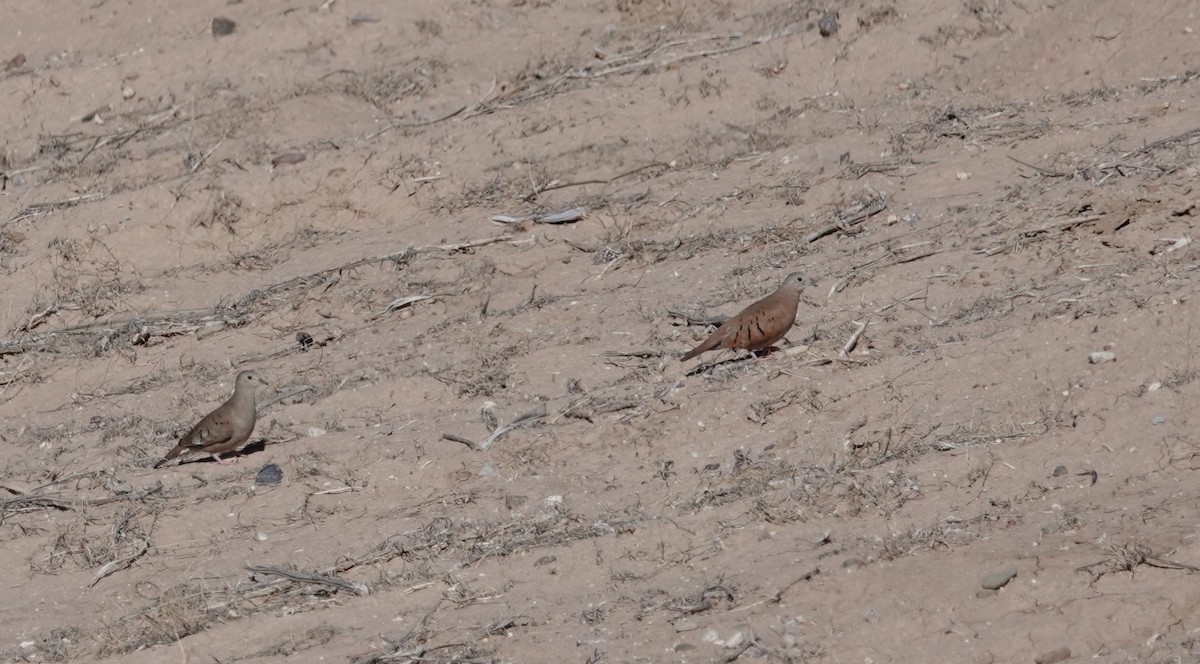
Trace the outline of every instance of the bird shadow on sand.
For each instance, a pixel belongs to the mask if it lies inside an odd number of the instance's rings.
[[[774,354],[782,350],[775,345],[759,351],[751,351],[747,354],[742,354],[722,360],[710,362],[701,362],[684,374],[689,377],[710,372],[711,370],[727,366],[731,367],[748,368],[752,366],[754,361],[760,361],[768,359]]]
[[[223,454],[221,458],[235,463],[256,453],[264,451],[267,445],[267,439],[260,439],[248,444],[236,452]],[[175,466],[179,466],[188,465],[196,463],[208,463],[220,465],[210,454],[202,453],[197,453],[181,459]]]

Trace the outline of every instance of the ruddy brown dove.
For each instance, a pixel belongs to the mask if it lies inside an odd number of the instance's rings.
[[[225,465],[231,462],[221,458],[222,454],[234,452],[246,443],[253,431],[256,419],[255,391],[258,385],[267,383],[254,371],[248,370],[239,373],[236,378],[234,393],[230,398],[198,422],[154,467],[158,468],[183,453],[210,454],[220,464]]]
[[[800,296],[806,282],[811,283],[803,274],[795,272],[788,275],[776,291],[750,305],[724,322],[700,344],[682,357],[680,361],[686,361],[710,350],[719,349],[747,349],[754,351],[769,348],[785,336],[794,323]]]

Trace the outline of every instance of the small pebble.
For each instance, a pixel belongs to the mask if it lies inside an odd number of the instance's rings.
[[[297,164],[306,160],[306,156],[304,153],[296,152],[290,152],[277,155],[271,159],[271,165],[274,167],[287,164]]]
[[[296,339],[300,346],[302,352],[308,351],[312,346],[314,342],[313,337],[308,333],[304,331],[300,331],[296,333]]]
[[[592,632],[591,633],[585,634],[579,637],[576,642],[577,646],[592,645],[596,645],[604,643],[606,639],[602,635]]]
[[[280,484],[283,478],[283,474],[281,468],[275,464],[267,464],[260,469],[257,474],[255,480],[255,484],[261,486],[268,486]]]
[[[839,27],[837,19],[838,15],[836,11],[828,11],[822,15],[818,22],[818,28],[821,36],[828,37],[834,34],[838,31]]]
[[[1089,354],[1088,359],[1089,363],[1095,364],[1099,364],[1107,362],[1115,361],[1116,357],[1115,353],[1107,351],[1097,351]]]
[[[1054,468],[1052,473],[1052,477],[1059,477],[1067,474],[1068,470],[1065,465],[1059,465]]]
[[[268,540],[268,535],[265,533],[260,531],[255,534],[255,539],[260,542]]]
[[[1161,414],[1157,414],[1152,417],[1152,425],[1158,425],[1162,424],[1166,422],[1166,418]]]
[[[211,24],[211,28],[212,34],[216,37],[226,36],[233,33],[236,28],[236,22],[230,19],[222,17],[213,17]]]
[[[987,575],[983,578],[981,583],[983,588],[991,590],[996,590],[1001,588],[1008,584],[1011,580],[1017,576],[1018,571],[1014,566],[1001,571]]]
[[[227,325],[224,321],[210,321],[195,331],[195,336],[197,340],[203,339],[225,329]]]
[[[674,626],[677,632],[682,633],[680,632],[695,631],[699,626],[695,621],[684,618],[674,622]]]
[[[1034,658],[1035,664],[1054,664],[1065,661],[1071,657],[1071,652],[1069,648],[1064,646],[1059,648],[1041,653]]]
[[[478,474],[480,477],[495,475],[496,471],[493,465],[489,463],[485,463],[481,468]]]

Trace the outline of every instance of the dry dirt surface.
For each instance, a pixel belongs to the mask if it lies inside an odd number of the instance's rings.
[[[1181,662],[1200,658],[1200,438],[1192,432],[1200,390],[1196,324],[1200,47],[1197,3],[1102,0],[723,1],[365,0],[214,2],[5,2],[0,44],[0,659],[13,662],[223,663],[314,662]],[[679,362],[718,320],[771,291],[794,269],[812,277],[789,338],[762,360],[729,350]],[[193,423],[228,396],[239,369],[261,373],[258,428],[235,465],[204,458],[152,467]]]

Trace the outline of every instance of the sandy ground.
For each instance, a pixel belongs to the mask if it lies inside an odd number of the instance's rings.
[[[445,1],[214,2],[6,2],[0,33],[0,535],[0,657],[13,662],[1056,662],[1180,662],[1200,658],[1200,441],[1192,431],[1200,368],[1195,356],[1197,268],[1200,11],[1192,2],[957,0],[893,2]],[[814,278],[786,344],[762,361],[727,351],[678,362],[708,331],[702,318],[735,313],[797,269]],[[203,459],[152,469],[185,429],[229,394],[237,370],[262,373],[258,430],[235,466]],[[495,222],[582,207],[577,218]],[[255,484],[269,463],[283,472],[281,484]]]

